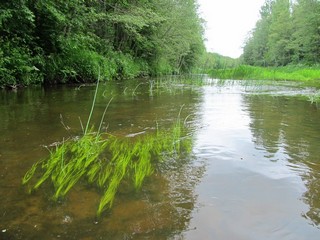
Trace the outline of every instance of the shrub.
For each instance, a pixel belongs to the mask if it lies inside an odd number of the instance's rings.
[[[12,41],[8,41],[0,40],[0,86],[8,86],[15,87],[19,85],[23,85],[24,86],[32,84],[43,83],[43,76],[39,68],[41,68],[43,64],[43,58],[41,54],[33,56],[32,52],[27,46],[23,45],[16,39]]]

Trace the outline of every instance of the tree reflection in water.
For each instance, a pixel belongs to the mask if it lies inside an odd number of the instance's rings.
[[[320,226],[320,220],[320,150],[319,145],[320,127],[319,122],[320,116],[320,112],[315,105],[296,96],[285,96],[257,95],[244,95],[244,101],[249,111],[251,119],[250,127],[253,134],[256,145],[262,147],[270,154],[269,159],[275,161],[284,160],[291,169],[299,174],[304,182],[307,189],[302,198],[310,207],[309,211],[301,214],[306,218],[311,220],[315,226]],[[279,159],[278,152],[282,152],[284,159]]]

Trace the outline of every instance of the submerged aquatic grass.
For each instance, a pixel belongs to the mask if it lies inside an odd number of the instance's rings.
[[[191,139],[184,134],[185,130],[183,123],[180,118],[182,107],[179,112],[177,120],[171,128],[161,129],[157,124],[156,131],[137,135],[133,137],[117,137],[106,132],[102,133],[101,131],[106,112],[113,98],[110,99],[105,108],[97,131],[95,131],[93,127],[89,128],[97,97],[99,84],[99,77],[98,79],[91,108],[85,128],[80,120],[81,127],[83,132],[81,136],[67,139],[48,149],[50,153],[48,157],[37,162],[28,170],[22,180],[22,184],[27,185],[30,193],[34,192],[46,183],[47,187],[51,185],[54,191],[52,197],[54,201],[64,198],[75,185],[81,183],[98,189],[101,194],[100,202],[97,208],[97,216],[101,216],[103,212],[111,208],[117,193],[123,183],[130,184],[134,189],[138,190],[141,188],[146,177],[150,176],[155,170],[156,164],[162,161],[168,157],[179,156],[179,153],[191,150]],[[141,83],[135,86],[132,96],[136,94],[137,88],[143,84]]]
[[[135,189],[140,189],[145,178],[151,175],[154,171],[156,163],[163,160],[165,156],[177,154],[182,151],[185,143],[186,149],[188,149],[190,139],[182,141],[177,134],[182,132],[181,125],[176,124],[171,130],[157,130],[157,132],[148,134],[144,136],[139,135],[136,139],[128,138],[118,138],[109,134],[99,134],[91,130],[79,139],[72,139],[63,142],[50,152],[49,157],[34,164],[25,175],[22,181],[23,185],[29,183],[35,178],[34,182],[31,183],[30,192],[37,190],[43,183],[47,181],[51,182],[54,188],[53,200],[57,200],[63,198],[72,188],[76,184],[81,180],[97,187],[102,190],[102,196],[97,211],[98,217],[106,210],[112,207],[113,202],[120,185],[124,180],[131,181]]]
[[[101,133],[102,125],[107,109],[111,102],[112,98],[107,104],[102,116],[98,131],[94,131],[94,128],[89,128],[90,119],[93,113],[94,106],[97,93],[98,83],[97,85],[91,110],[84,130],[81,122],[83,132],[82,136],[67,139],[56,145],[52,148],[48,148],[49,152],[48,157],[37,162],[28,170],[22,180],[22,185],[27,185],[30,193],[35,191],[45,184],[51,185],[54,191],[52,197],[53,201],[57,201],[64,198],[75,185],[81,183],[98,189],[101,194],[100,202],[97,208],[97,216],[101,216],[104,212],[112,207],[116,194],[123,183],[129,183],[137,190],[141,188],[145,178],[149,176],[155,171],[155,167],[158,162],[162,161],[167,157],[178,156],[180,152],[190,150],[190,146],[191,138],[183,138],[184,128],[184,124],[180,121],[181,108],[176,122],[171,128],[161,129],[157,126],[156,131],[143,134],[132,137],[117,137],[107,133]]]

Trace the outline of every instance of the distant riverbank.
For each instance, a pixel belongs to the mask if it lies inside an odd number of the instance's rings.
[[[245,65],[241,65],[235,68],[217,69],[213,69],[208,71],[209,75],[214,78],[225,79],[237,79],[241,80],[243,79],[247,80],[251,79],[264,80],[294,80],[299,81],[312,82],[312,84],[318,83],[320,86],[320,66],[307,67],[305,66],[297,66],[275,67],[260,67]]]

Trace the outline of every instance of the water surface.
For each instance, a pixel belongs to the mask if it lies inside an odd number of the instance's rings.
[[[140,192],[123,185],[117,195],[112,210],[108,211],[102,219],[97,220],[95,214],[101,194],[98,190],[85,184],[77,184],[64,200],[57,202],[51,200],[53,190],[49,183],[30,196],[21,184],[21,178],[33,163],[48,156],[47,147],[70,137],[80,136],[82,132],[80,121],[86,122],[96,86],[67,86],[47,88],[30,88],[11,92],[1,91],[0,96],[0,194],[0,239],[247,239],[318,239],[320,235],[320,158],[320,124],[320,112],[316,104],[312,104],[305,95],[312,94],[318,89],[300,87],[296,84],[265,85],[243,82],[219,84],[214,80],[203,86],[168,79],[176,84],[158,84],[160,79],[105,84],[100,86],[92,124],[99,125],[102,113],[109,100],[113,97],[103,124],[103,130],[120,137],[133,136],[137,133],[146,134],[154,130],[157,126],[168,127],[175,121],[182,106],[182,116],[193,140],[192,152],[173,159],[168,159],[157,166],[154,174],[145,181]]]

